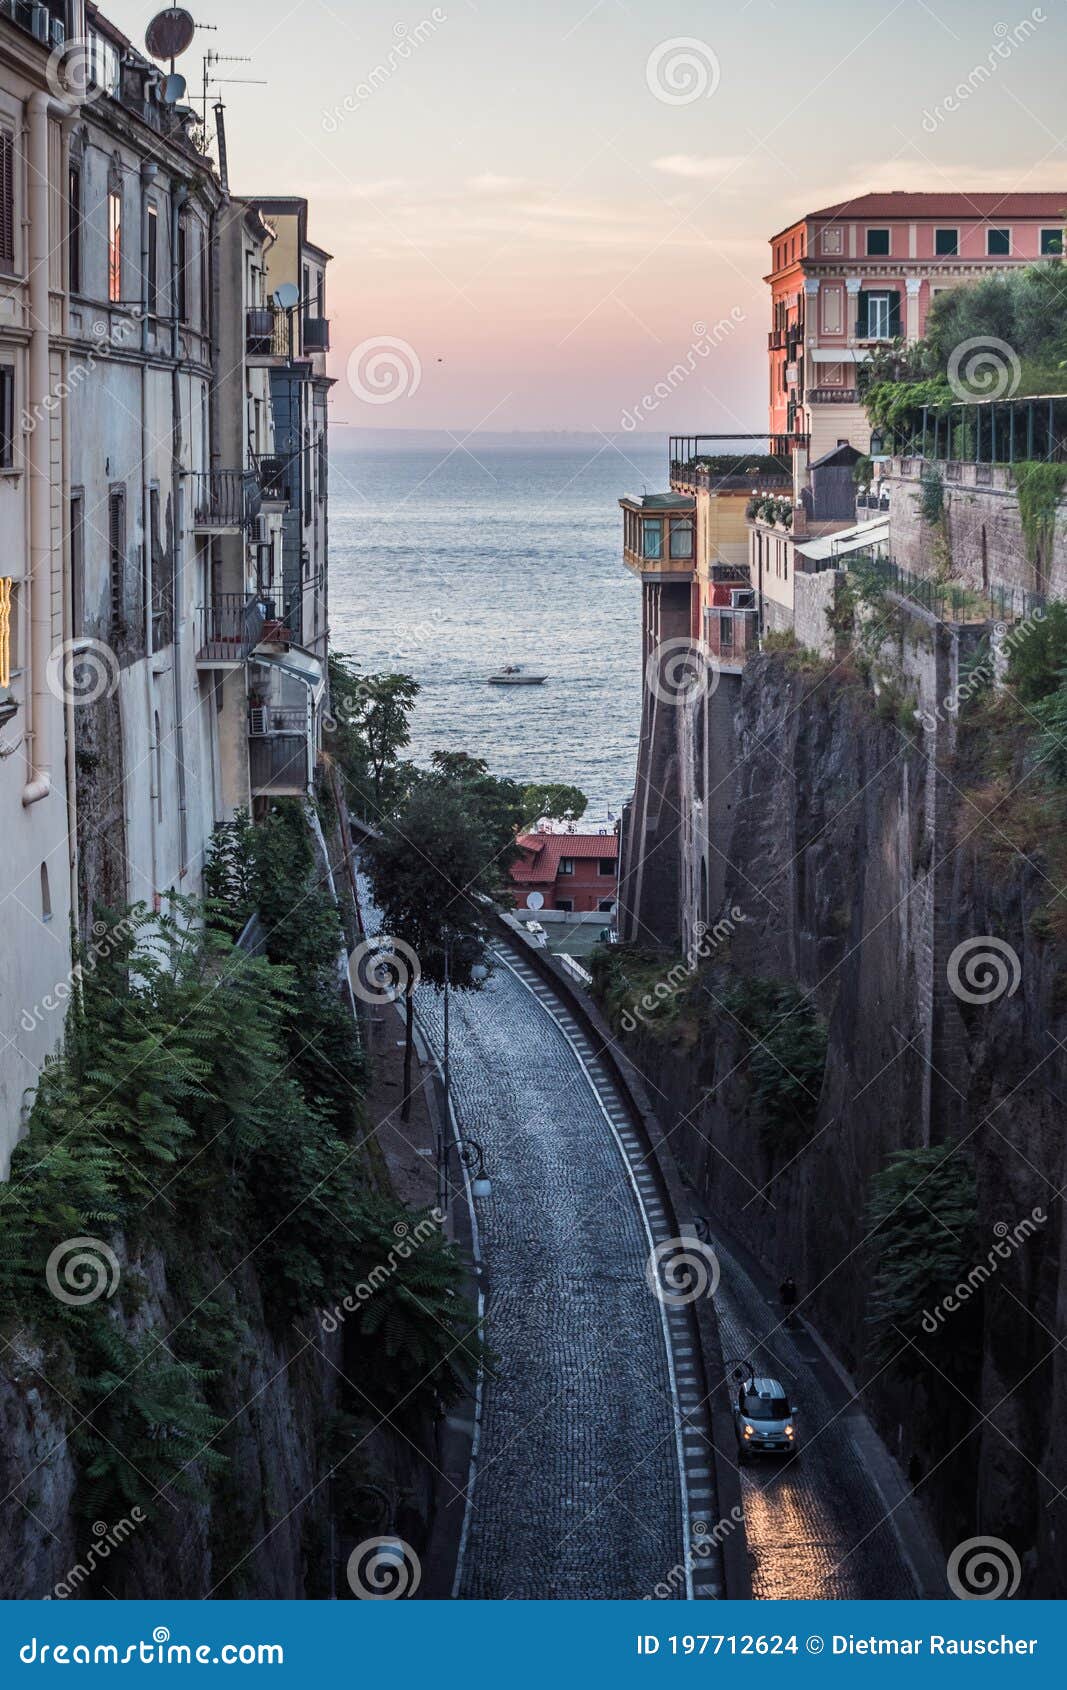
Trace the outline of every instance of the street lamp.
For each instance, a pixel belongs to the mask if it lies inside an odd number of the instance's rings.
[[[486,1199],[492,1194],[492,1186],[485,1167],[485,1159],[483,1147],[478,1141],[467,1139],[462,1144],[459,1151],[460,1159],[466,1167],[475,1169],[472,1185],[472,1194],[475,1199]]]

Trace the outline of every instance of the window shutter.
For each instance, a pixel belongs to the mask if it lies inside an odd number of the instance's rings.
[[[14,264],[14,231],[15,219],[14,196],[14,144],[11,132],[0,129],[0,263]]]
[[[892,292],[889,299],[889,333],[891,338],[898,338],[901,334],[901,297],[899,292]]]
[[[868,337],[868,297],[866,292],[861,290],[858,295],[858,313],[855,330],[856,338],[863,339]]]
[[[110,605],[112,629],[116,633],[122,632],[124,625],[125,503],[125,494],[122,490],[111,492],[109,503],[109,557]]]

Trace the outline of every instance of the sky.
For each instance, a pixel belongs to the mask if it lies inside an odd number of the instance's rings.
[[[298,193],[311,201],[310,238],[329,250],[334,421],[358,427],[665,433],[765,428],[768,238],[799,214],[873,188],[1067,190],[1061,107],[1067,0],[883,0],[877,7],[846,0],[736,0],[727,7],[659,0],[377,0],[213,0],[194,11],[218,30],[202,31],[179,67],[198,88],[205,51],[250,58],[216,66],[215,75],[264,80],[223,85],[233,189],[246,194]],[[138,43],[153,8],[115,0],[104,9]],[[680,362],[687,373],[666,399],[655,390]]]

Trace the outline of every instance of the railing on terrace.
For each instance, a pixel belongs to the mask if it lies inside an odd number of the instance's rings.
[[[793,478],[793,450],[808,446],[807,434],[742,434],[710,436],[671,437],[669,443],[670,481],[686,487],[725,492],[754,490],[758,486],[791,487]]]
[[[224,593],[214,595],[209,602],[198,609],[197,661],[203,664],[222,663],[240,664],[262,643],[292,643],[287,610],[269,596]]]
[[[1018,461],[1067,461],[1067,394],[1000,399],[954,401],[917,407],[909,425],[895,433],[896,455],[934,460],[1008,466]]]
[[[308,754],[308,721],[306,708],[257,706],[249,708],[249,747],[250,781],[253,794],[298,795],[306,791],[309,783]]]
[[[187,478],[190,490],[192,529],[207,532],[245,529],[251,525],[261,508],[261,491],[258,477],[254,472],[242,470],[214,470],[207,472],[190,472]]]
[[[958,623],[995,622],[1015,622],[1026,619],[1045,608],[1047,601],[1044,596],[1021,588],[997,584],[987,590],[979,591],[918,576],[896,564],[881,554],[873,551],[848,554],[839,561],[875,579],[887,590],[920,606],[941,621]]]
[[[808,390],[807,399],[812,402],[834,404],[855,404],[859,402],[859,395],[858,390],[826,387],[815,387]]]

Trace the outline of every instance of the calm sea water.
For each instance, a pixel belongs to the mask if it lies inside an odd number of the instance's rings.
[[[629,449],[625,458],[613,449],[494,447],[446,454],[436,450],[346,451],[342,442],[331,459],[331,621],[335,648],[353,654],[366,672],[403,669],[423,685],[413,718],[412,757],[424,763],[435,749],[461,749],[485,759],[495,773],[517,779],[574,781],[588,795],[591,817],[618,810],[633,785],[640,706],[640,609],[638,585],[622,567],[620,494],[663,489],[666,471],[664,447]],[[486,675],[510,661],[548,673],[543,687],[513,689],[488,686]]]

